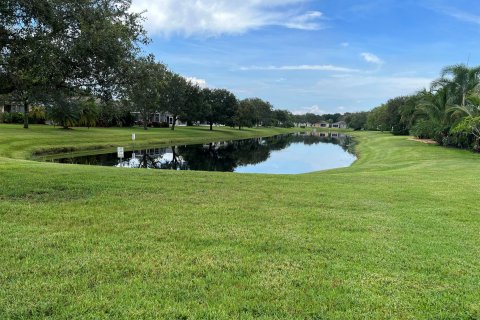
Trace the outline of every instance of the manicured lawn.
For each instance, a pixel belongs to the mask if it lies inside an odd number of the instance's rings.
[[[26,159],[34,150],[65,147],[90,148],[96,145],[112,147],[129,142],[131,129],[78,129],[67,131],[46,127],[35,127],[30,131],[0,124],[0,318],[103,319],[121,318],[216,319],[480,319],[480,156],[469,152],[428,145],[387,134],[367,132],[357,133],[359,160],[350,168],[300,175],[252,175],[225,173],[158,171],[53,164],[11,159]],[[195,142],[237,137],[240,132],[224,128],[211,133],[202,129],[179,128],[176,132],[157,129],[144,133],[137,129],[137,139],[147,142]],[[241,132],[243,137],[275,133],[258,129]]]

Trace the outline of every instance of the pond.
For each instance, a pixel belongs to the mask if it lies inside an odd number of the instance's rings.
[[[192,145],[188,145],[154,148],[125,152],[124,159],[118,159],[116,153],[76,156],[50,159],[49,161],[63,163],[119,167],[182,170],[217,171],[226,172],[280,174],[298,174],[350,166],[356,159],[353,150],[353,141],[350,136],[338,133],[311,132],[280,135],[270,137]]]

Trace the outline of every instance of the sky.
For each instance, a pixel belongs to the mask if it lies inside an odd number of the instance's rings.
[[[278,109],[287,109],[295,113],[337,113],[367,111],[399,95],[411,94],[428,87],[444,66],[461,63],[480,65],[480,0],[132,0],[132,11],[143,13],[151,42],[144,50],[155,55],[158,61],[165,63],[170,69],[188,78],[202,86],[227,89],[236,94],[238,98],[258,97],[270,102]]]

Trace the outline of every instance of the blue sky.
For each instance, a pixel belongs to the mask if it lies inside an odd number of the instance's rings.
[[[171,69],[208,87],[229,89],[240,98],[257,97],[270,101],[276,108],[288,109],[296,113],[330,113],[368,110],[395,96],[412,93],[429,85],[444,66],[468,61],[470,65],[480,65],[480,1],[473,0],[237,0],[133,0],[132,10],[138,11],[147,10],[145,25],[153,41],[146,49]]]

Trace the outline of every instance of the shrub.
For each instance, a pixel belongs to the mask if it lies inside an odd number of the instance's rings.
[[[80,117],[80,113],[77,106],[73,103],[69,101],[61,101],[63,102],[53,104],[48,107],[47,112],[48,118],[57,124],[62,126],[65,129],[75,126],[78,122]]]
[[[134,126],[136,118],[135,117],[130,111],[124,111],[120,117],[120,125],[123,127],[130,127]]]
[[[44,107],[38,106],[33,106],[30,111],[29,114],[29,123],[36,124],[45,124],[46,122],[46,111]]]
[[[23,113],[16,112],[14,113],[2,113],[0,117],[0,122],[10,124],[22,124],[24,121],[24,117]]]
[[[168,128],[169,126],[170,125],[166,122],[153,122],[149,123],[150,128],[151,127],[158,128]]]

